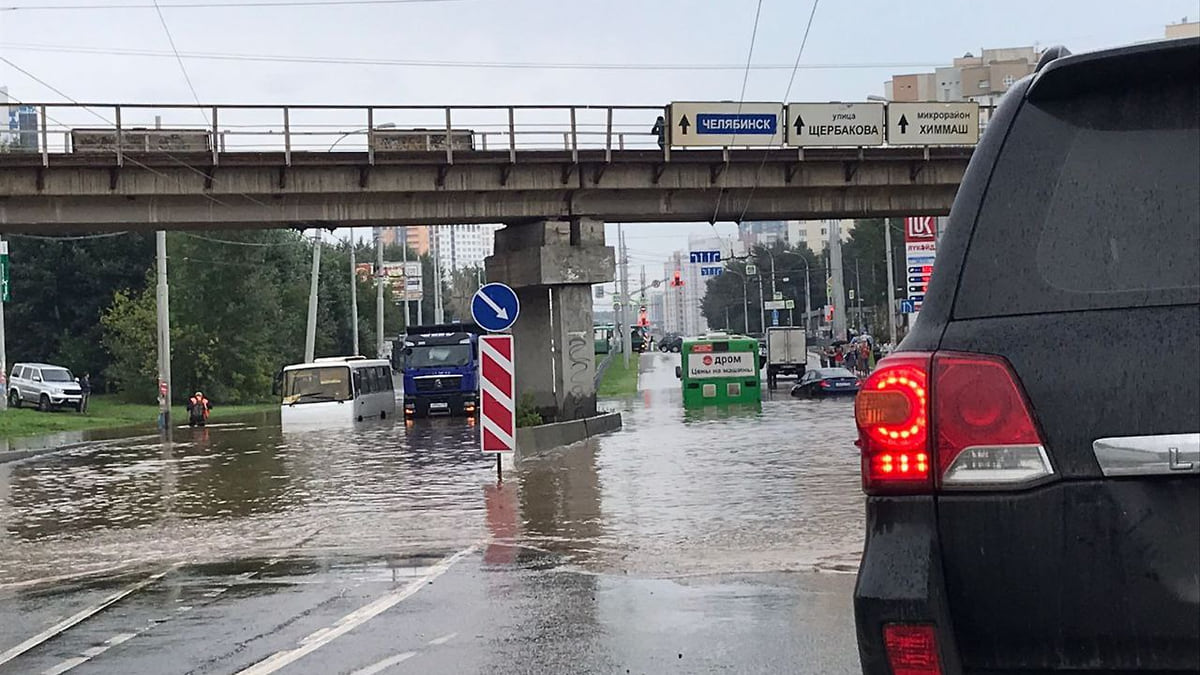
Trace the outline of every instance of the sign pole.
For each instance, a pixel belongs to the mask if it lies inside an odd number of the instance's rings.
[[[0,240],[0,285],[3,285],[0,289],[0,336],[0,384],[4,385],[2,395],[0,399],[0,410],[7,410],[7,367],[6,358],[4,314],[3,304],[10,300],[10,280],[9,265],[8,242]]]

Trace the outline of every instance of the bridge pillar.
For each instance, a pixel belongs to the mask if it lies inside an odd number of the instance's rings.
[[[496,233],[495,252],[485,260],[488,281],[505,282],[516,290],[521,303],[520,315],[512,330],[515,340],[517,402],[528,394],[546,421],[565,421],[595,415],[596,406],[592,300],[591,285],[614,280],[615,249],[604,245],[604,222],[592,219],[575,219],[568,221],[542,221],[509,225]]]

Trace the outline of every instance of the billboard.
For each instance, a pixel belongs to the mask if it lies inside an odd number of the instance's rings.
[[[903,309],[914,315],[920,311],[933,269],[937,245],[937,235],[936,218],[929,216],[905,218],[905,246],[906,250],[905,271],[905,284],[906,296],[909,302],[902,304]]]
[[[123,152],[210,152],[212,148],[211,132],[203,129],[135,129],[121,130],[121,148]],[[117,129],[72,129],[70,133],[72,152],[80,153],[93,152],[115,152],[117,145]]]
[[[385,288],[389,289],[395,302],[414,301],[419,301],[423,299],[423,278],[421,264],[418,260],[408,262],[384,262],[382,268],[382,282],[386,284]]]
[[[375,151],[444,151],[447,146],[447,133],[445,129],[376,129],[373,134],[373,143]],[[468,129],[451,129],[449,136],[453,150],[474,150],[473,131]]]

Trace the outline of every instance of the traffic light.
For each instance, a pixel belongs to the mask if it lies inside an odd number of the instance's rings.
[[[677,270],[674,272],[670,282],[670,287],[680,287],[684,285],[684,283],[681,278],[681,271]]]

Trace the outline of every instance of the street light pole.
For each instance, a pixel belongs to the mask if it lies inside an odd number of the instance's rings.
[[[365,131],[370,131],[370,128],[358,128],[343,133],[332,143],[327,152],[331,152],[340,142],[355,133],[361,133]],[[395,123],[389,122],[385,122],[375,126],[374,129],[391,129],[395,127]]]
[[[894,272],[891,236],[891,226],[888,219],[884,219],[887,277],[888,321],[890,344],[894,347],[897,339]]]
[[[806,257],[804,258],[805,266],[805,318],[804,327],[807,335],[810,327],[811,314],[810,270],[809,265]]]
[[[315,337],[317,321],[318,295],[318,289],[321,249],[321,231],[317,228],[313,242],[312,270],[311,274],[305,349],[305,363],[313,363],[315,356]]]

